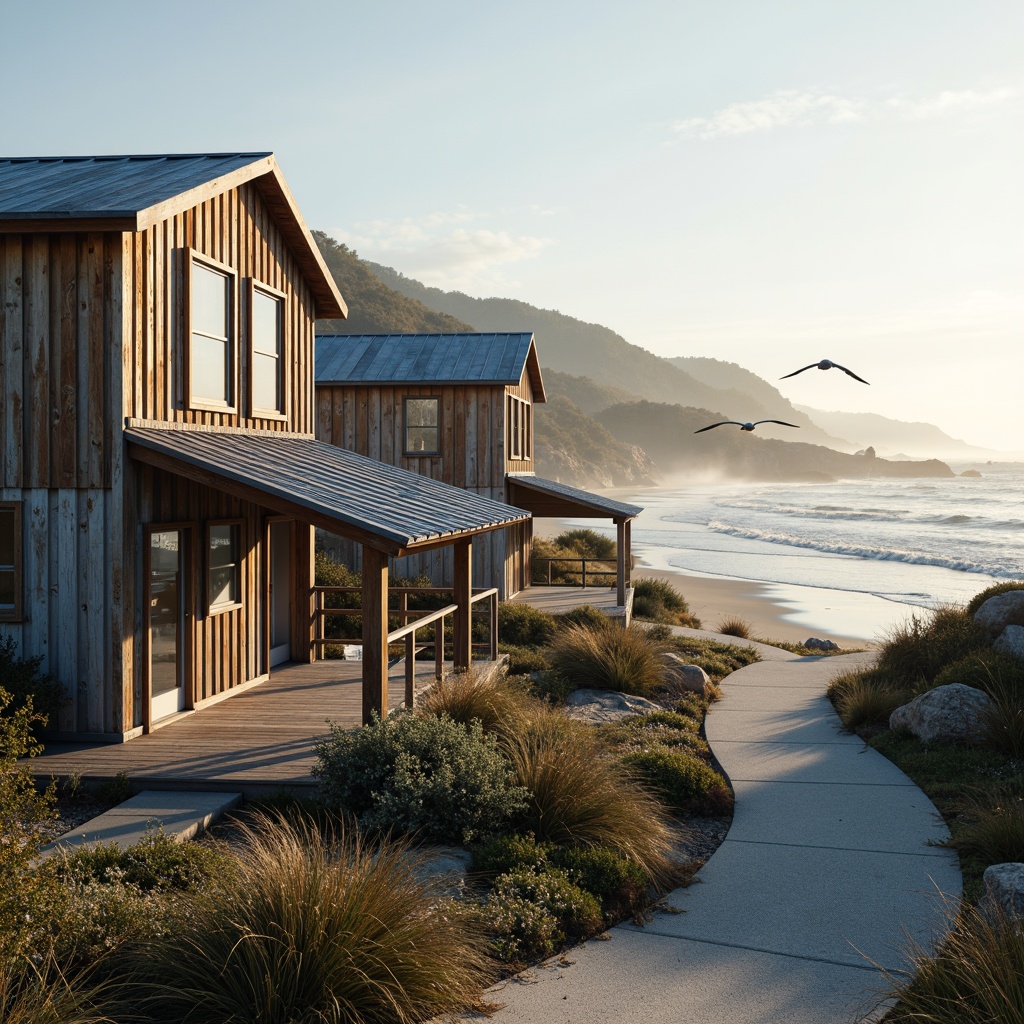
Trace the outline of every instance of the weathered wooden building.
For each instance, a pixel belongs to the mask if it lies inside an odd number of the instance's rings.
[[[535,476],[533,406],[546,400],[534,335],[524,332],[378,335],[319,335],[316,340],[316,428],[318,439],[447,483],[472,494],[511,504],[542,517],[612,519],[618,531],[620,605],[625,605],[629,576],[629,524],[641,508]],[[474,547],[474,578],[508,598],[530,585],[533,524],[531,519],[493,532]],[[426,574],[439,586],[449,586],[453,569],[450,552],[439,550],[396,562],[396,571],[408,576]],[[325,538],[326,546],[341,560],[358,565],[359,552],[349,543]]]
[[[52,727],[80,738],[122,740],[264,680],[277,660],[311,661],[313,527],[340,534],[361,547],[364,567],[364,710],[386,705],[386,598],[389,558],[440,545],[457,545],[466,564],[474,535],[528,519],[527,513],[482,498],[456,504],[443,484],[324,445],[314,438],[314,320],[345,315],[345,306],[271,153],[175,156],[0,159],[0,631],[66,685],[72,702]]]

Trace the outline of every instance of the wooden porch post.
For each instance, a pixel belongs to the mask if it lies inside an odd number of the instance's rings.
[[[453,662],[455,669],[467,669],[471,663],[472,565],[472,540],[467,538],[454,542],[454,592],[453,599],[458,608],[453,617],[454,648],[453,655]]]
[[[627,587],[631,586],[631,571],[632,567],[631,544],[631,528],[632,520],[630,519],[625,521],[625,577]]]
[[[623,520],[618,520],[616,524],[617,528],[617,605],[621,607],[625,605],[627,579],[626,581],[627,567],[629,562],[628,551],[628,522]]]
[[[363,544],[362,576],[362,724],[369,724],[374,711],[382,718],[386,716],[388,707],[388,652],[387,648],[388,614],[387,604],[388,592],[388,560],[386,554]]]

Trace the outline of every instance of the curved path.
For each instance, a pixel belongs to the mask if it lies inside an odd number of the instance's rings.
[[[836,672],[871,663],[871,653],[806,659],[772,648],[769,659],[734,672],[723,682],[724,699],[714,706],[705,724],[709,743],[736,790],[736,813],[726,841],[699,872],[697,884],[669,895],[668,908],[642,928],[623,924],[610,931],[611,941],[591,941],[494,989],[489,997],[505,1006],[495,1014],[496,1024],[581,1024],[634,1021],[650,1024],[851,1024],[874,1016],[885,988],[882,970],[904,971],[907,935],[927,944],[943,932],[944,921],[937,892],[958,897],[962,883],[955,853],[930,845],[947,837],[946,829],[930,801],[900,770],[853,735],[844,734],[824,691]]]

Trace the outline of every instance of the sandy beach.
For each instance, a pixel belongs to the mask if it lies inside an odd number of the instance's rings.
[[[800,643],[812,636],[833,641],[845,648],[864,648],[872,645],[886,625],[909,614],[913,609],[861,593],[763,582],[693,573],[665,567],[656,549],[648,552],[634,545],[633,579],[644,577],[668,580],[687,600],[691,612],[700,618],[704,627],[712,629],[725,618],[738,618],[750,623],[752,636]],[[581,524],[552,519],[537,520],[536,534],[549,538]]]

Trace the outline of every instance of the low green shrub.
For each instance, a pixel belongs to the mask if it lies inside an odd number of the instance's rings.
[[[501,642],[515,646],[542,647],[549,643],[556,631],[556,621],[553,615],[525,603],[507,602],[500,602],[498,606],[498,635]]]
[[[132,1011],[155,1024],[229,1020],[238,1024],[263,1024],[273,1021],[349,1024],[353,1021],[407,1024],[465,1008],[475,999],[490,973],[484,935],[467,915],[448,905],[430,884],[416,877],[416,860],[403,843],[368,844],[350,829],[324,836],[318,827],[278,816],[254,821],[244,827],[237,869],[202,897],[167,936],[145,945],[133,960]]]
[[[633,613],[636,618],[667,624],[701,628],[701,620],[691,613],[687,601],[669,581],[663,579],[639,577],[632,581],[633,597]]]
[[[608,756],[593,728],[554,712],[529,722],[529,726],[505,740],[505,748],[514,769],[516,781],[529,792],[525,809],[515,818],[519,832],[531,832],[540,842],[548,841],[562,846],[606,846],[616,851],[639,866],[658,884],[672,880],[675,873],[668,856],[673,845],[669,818],[660,800],[642,788],[618,760]]]
[[[672,748],[683,748],[704,760],[710,759],[709,747],[699,734],[699,722],[688,716],[671,711],[660,711],[647,714],[627,717],[618,722],[609,722],[598,726],[598,734],[609,747],[621,753],[626,753],[656,745]]]
[[[479,720],[465,725],[446,716],[436,717],[399,711],[361,728],[347,731],[332,723],[330,736],[316,745],[317,761],[312,773],[320,780],[321,797],[327,806],[353,814],[366,830],[413,832],[426,841],[464,843],[502,829],[508,820],[524,808],[527,794],[515,782],[509,765],[498,748],[496,736],[485,734]]]
[[[587,528],[576,528],[562,532],[552,539],[553,545],[560,550],[573,553],[580,557],[600,559],[615,559],[617,551],[616,541],[612,538]]]
[[[966,604],[966,611],[972,615],[977,612],[980,608],[989,598],[1008,592],[1018,590],[1024,590],[1024,581],[1006,581],[990,586],[977,594]]]
[[[723,777],[706,763],[682,750],[653,746],[648,749],[627,754],[623,759],[624,764],[673,807],[688,813],[715,816],[727,814],[733,804],[733,795]]]
[[[1024,696],[1024,661],[1007,654],[991,649],[984,649],[972,653],[949,664],[938,673],[933,681],[935,686],[959,683],[983,690],[991,695],[996,691],[1002,692],[1008,690]]]
[[[538,842],[532,834],[511,833],[495,837],[483,844],[474,851],[473,860],[474,868],[485,875],[496,876],[520,869],[538,870],[549,862],[555,849],[554,843]]]
[[[610,617],[591,605],[581,605],[557,616],[556,620],[558,628],[562,628],[575,625],[597,630],[611,627],[615,624]]]
[[[636,915],[644,903],[648,887],[648,878],[641,868],[614,850],[602,847],[570,847],[560,849],[555,853],[554,862],[574,884],[597,898],[608,921],[618,919],[624,914]]]
[[[63,685],[50,674],[41,672],[42,657],[22,658],[18,656],[16,644],[11,636],[0,639],[0,687],[10,695],[11,699],[5,714],[10,714],[27,703],[30,697],[35,720],[34,729],[48,724],[53,728],[56,724],[58,712],[71,703],[71,699]]]
[[[571,882],[564,872],[547,866],[538,872],[527,869],[518,869],[498,877],[486,903],[487,917],[496,934],[495,946],[502,959],[514,961],[547,956],[567,941],[577,941],[590,936],[604,926],[600,906],[594,896]]]
[[[558,631],[549,649],[548,659],[553,669],[570,681],[577,688],[591,688],[617,691],[649,697],[662,685],[665,673],[663,654],[664,645],[652,639],[642,627],[632,625],[628,628],[594,629],[573,625]]]
[[[531,692],[550,706],[555,706],[564,704],[569,694],[577,688],[570,680],[563,675],[549,668],[531,680]]]
[[[976,856],[987,866],[992,864],[1024,861],[1024,796],[1019,785],[1001,785],[988,790],[974,792],[965,802],[954,828],[954,841],[957,848],[970,856]]]
[[[499,654],[507,656],[506,667],[509,677],[526,676],[545,671],[549,668],[547,660],[542,650],[508,644],[500,643],[498,647]]]
[[[727,675],[740,668],[760,661],[761,657],[756,650],[750,647],[733,645],[699,637],[673,637],[670,643],[669,649],[687,660],[688,663],[700,666],[715,683],[719,682]]]

